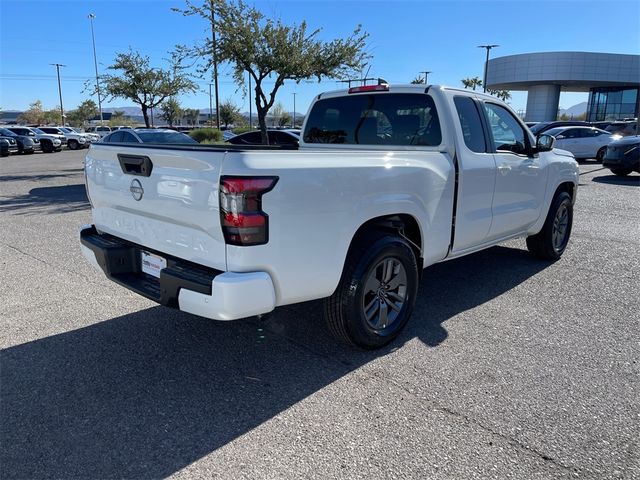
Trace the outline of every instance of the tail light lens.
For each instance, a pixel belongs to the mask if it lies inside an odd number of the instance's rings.
[[[262,196],[274,188],[279,177],[232,177],[222,176],[220,182],[220,211],[222,228],[226,244],[244,246],[267,244],[268,240],[268,216],[262,209]]]

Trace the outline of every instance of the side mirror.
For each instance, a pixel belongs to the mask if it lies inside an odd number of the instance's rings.
[[[550,135],[543,134],[539,136],[536,142],[536,150],[539,152],[549,151],[553,149],[555,144],[556,138]]]

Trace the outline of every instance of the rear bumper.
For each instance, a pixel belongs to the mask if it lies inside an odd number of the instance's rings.
[[[232,320],[271,312],[275,307],[275,291],[271,277],[265,272],[250,272],[246,273],[224,272],[199,265],[149,249],[113,236],[99,233],[94,226],[86,226],[80,232],[81,248],[84,255],[91,264],[103,271],[108,278],[121,285],[160,304],[207,318],[219,320]],[[144,273],[141,269],[141,251],[147,252],[163,257],[167,262],[167,267],[160,270],[160,279]]]

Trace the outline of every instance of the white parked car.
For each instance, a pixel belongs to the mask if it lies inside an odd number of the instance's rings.
[[[622,137],[619,135],[613,135],[609,132],[594,127],[572,126],[566,127],[557,127],[545,131],[544,134],[553,136],[556,140],[555,147],[569,151],[574,154],[576,159],[595,159],[600,162],[603,160],[606,150],[607,145],[613,141]]]
[[[101,138],[109,134],[113,130],[108,126],[104,126],[101,125],[97,126],[93,126],[86,128],[85,132],[90,133],[94,133],[100,136]]]
[[[537,141],[510,107],[495,97],[467,90],[435,86],[382,84],[318,94],[309,109],[297,150],[288,146],[111,144],[98,142],[86,153],[85,168],[87,191],[92,207],[92,224],[80,230],[80,242],[86,259],[113,281],[159,303],[211,319],[230,320],[267,313],[279,306],[323,298],[328,329],[340,340],[369,349],[381,347],[397,337],[411,316],[422,270],[432,264],[466,255],[517,237],[526,237],[529,250],[540,258],[556,260],[563,254],[570,236],[579,175],[578,165],[570,153],[553,149],[554,138],[543,134]]]

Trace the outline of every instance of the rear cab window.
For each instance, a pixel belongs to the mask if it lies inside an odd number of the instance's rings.
[[[315,103],[307,121],[303,137],[305,143],[312,144],[375,145],[408,146],[439,146],[443,140],[437,112],[432,98],[426,94],[398,93],[384,93],[382,94],[355,94],[319,100]]]

